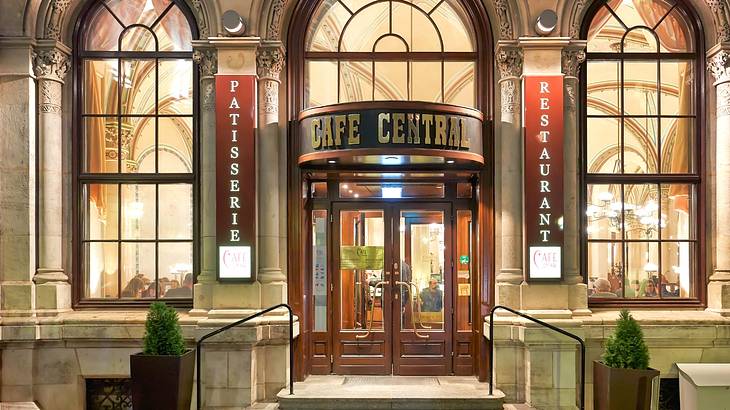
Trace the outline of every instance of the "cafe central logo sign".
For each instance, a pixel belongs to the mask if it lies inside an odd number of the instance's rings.
[[[527,277],[533,280],[560,280],[562,276],[563,222],[563,76],[524,76],[525,126],[524,161],[525,166],[524,181],[524,210]]]
[[[396,152],[405,155],[427,155],[448,157],[452,153],[456,152],[483,164],[482,139],[482,113],[472,109],[424,103],[408,106],[401,105],[397,102],[375,102],[355,107],[345,104],[308,110],[300,114],[299,128],[300,148],[300,163],[319,158],[325,153],[331,157],[333,152],[348,150],[350,154],[355,155],[366,150],[362,155],[386,155]]]
[[[378,112],[374,125],[370,120],[372,116],[355,113],[343,115],[328,115],[314,118],[311,122],[309,135],[313,149],[340,148],[347,146],[352,147],[360,145],[362,140],[361,125],[366,135],[372,135],[377,128],[377,143],[382,144],[409,144],[414,145],[437,146],[441,148],[467,149],[471,146],[467,129],[466,118],[454,116],[414,113],[402,113]],[[367,122],[362,125],[363,117]]]

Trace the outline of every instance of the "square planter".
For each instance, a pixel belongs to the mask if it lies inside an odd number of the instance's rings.
[[[611,368],[598,361],[594,361],[593,372],[594,406],[594,410],[651,410],[652,380],[660,374],[656,369],[639,370],[631,369]]]
[[[164,356],[137,354],[130,356],[130,365],[132,384],[132,400],[134,410],[189,410],[191,405],[192,387],[195,368],[195,351],[191,349],[180,356]]]

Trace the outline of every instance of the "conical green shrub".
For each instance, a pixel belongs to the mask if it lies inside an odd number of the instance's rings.
[[[603,357],[604,364],[613,368],[642,369],[647,369],[649,365],[649,352],[643,338],[643,333],[638,323],[631,315],[628,310],[622,310],[616,323],[617,325],[615,333],[606,342],[606,348]]]
[[[145,325],[145,333],[143,341],[143,354],[148,355],[170,355],[181,356],[185,351],[185,346],[180,326],[178,322],[178,315],[176,311],[162,302],[155,302],[150,306]]]

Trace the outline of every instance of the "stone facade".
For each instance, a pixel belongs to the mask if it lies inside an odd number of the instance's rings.
[[[71,162],[73,30],[84,0],[6,0],[0,6],[0,119],[4,129],[0,141],[0,361],[0,402],[35,402],[48,409],[83,409],[84,378],[129,376],[128,354],[140,351],[144,310],[72,309],[72,166]],[[591,401],[591,361],[599,358],[618,311],[610,309],[591,309],[579,261],[578,144],[579,68],[584,59],[585,41],[578,39],[583,17],[592,1],[563,1],[499,0],[484,2],[493,33],[494,53],[494,203],[496,267],[489,279],[495,282],[494,302],[539,316],[584,338],[587,348],[587,400]],[[194,59],[200,71],[200,266],[192,310],[181,312],[181,322],[190,347],[204,333],[260,309],[287,300],[287,166],[287,137],[286,28],[296,1],[258,0],[239,5],[217,0],[186,0],[198,23],[200,39],[194,41]],[[677,377],[676,362],[730,362],[730,227],[730,196],[721,188],[730,185],[730,109],[729,6],[728,2],[691,0],[704,29],[708,71],[705,82],[706,116],[705,212],[711,229],[705,239],[708,260],[700,278],[707,279],[707,309],[644,309],[633,312],[644,327],[654,366],[666,377]],[[222,284],[215,280],[215,105],[214,74],[219,73],[258,75],[258,128],[258,175],[258,282],[253,284]],[[564,282],[556,284],[529,284],[524,281],[521,140],[522,118],[521,75],[533,73],[565,74],[565,231],[566,245]],[[283,313],[268,316],[206,344],[203,377],[205,408],[241,408],[256,401],[271,400],[289,377],[287,318]],[[578,363],[574,343],[513,317],[500,315],[495,319],[496,383],[512,402],[526,402],[540,409],[576,409]],[[244,37],[222,37],[219,13],[234,6],[248,24]],[[542,8],[552,8],[558,12],[559,27],[549,37],[538,37],[531,26]]]

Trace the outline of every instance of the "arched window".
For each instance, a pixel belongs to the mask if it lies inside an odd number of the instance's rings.
[[[588,41],[584,85],[583,172],[585,208],[584,221],[584,267],[589,279],[589,295],[592,303],[607,302],[623,299],[621,303],[644,303],[648,301],[696,301],[700,260],[700,223],[698,202],[701,198],[700,127],[698,88],[703,74],[698,53],[702,49],[699,31],[690,12],[679,0],[608,0],[595,5],[583,32]]]
[[[103,301],[134,303],[161,298],[191,302],[194,261],[196,137],[194,115],[196,108],[196,73],[193,66],[191,41],[196,35],[192,16],[182,2],[167,0],[105,0],[93,3],[83,16],[76,34],[76,122],[74,147],[77,209],[74,226],[76,287],[75,300],[82,304]]]
[[[304,108],[340,103],[385,100],[412,100],[475,107],[477,103],[476,61],[477,57],[474,34],[465,12],[456,1],[352,0],[324,0],[315,10],[305,38],[305,83]]]

